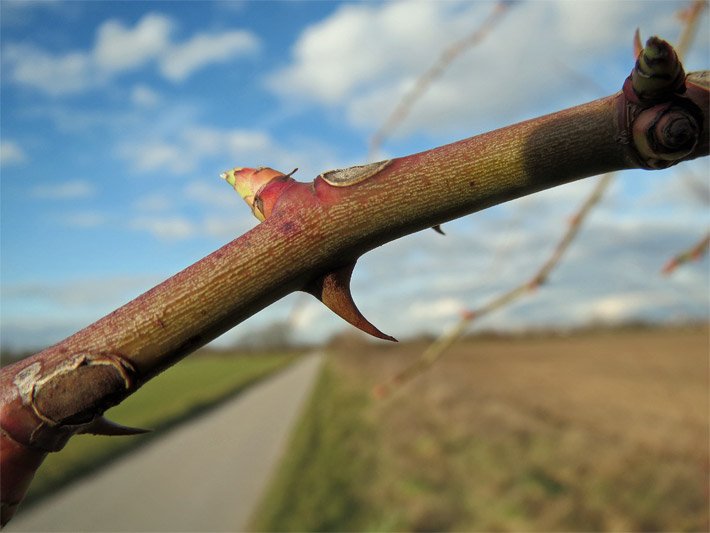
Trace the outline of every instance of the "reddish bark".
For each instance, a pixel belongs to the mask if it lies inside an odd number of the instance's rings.
[[[81,331],[30,358],[4,368],[0,374],[0,409],[3,523],[10,519],[45,453],[60,450],[71,435],[80,432],[115,434],[121,430],[107,426],[100,416],[162,370],[276,300],[295,290],[311,290],[352,322],[368,327],[342,298],[348,270],[363,253],[396,238],[493,205],[577,179],[625,168],[654,168],[708,155],[708,86],[705,72],[689,77],[681,87],[671,86],[662,100],[655,85],[649,104],[633,88],[603,99],[410,156],[395,159],[377,166],[325,173],[309,183],[301,183],[273,170],[276,180],[258,184],[252,207],[266,219],[262,224]],[[633,130],[636,119],[653,106],[669,104],[667,108],[656,111],[647,131]],[[657,128],[660,112],[672,126]],[[644,145],[633,142],[641,136],[648,140]],[[659,49],[665,46],[655,41],[650,44]]]

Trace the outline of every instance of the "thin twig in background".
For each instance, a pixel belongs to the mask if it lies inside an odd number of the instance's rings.
[[[383,142],[389,135],[407,116],[416,102],[426,91],[433,81],[442,75],[454,59],[462,53],[482,41],[486,36],[496,25],[502,17],[517,0],[500,0],[494,6],[493,10],[485,20],[470,34],[446,48],[441,54],[435,63],[419,77],[411,91],[405,94],[383,124],[371,137],[368,160],[373,161],[378,158],[378,154]],[[292,324],[300,315],[308,300],[301,298],[295,302],[287,323]],[[441,232],[440,228],[436,225],[435,230]]]
[[[675,51],[682,60],[686,54],[695,35],[700,16],[708,4],[707,0],[695,0],[689,6],[678,13],[678,18],[684,23],[683,28]],[[706,254],[710,245],[710,232],[705,237],[689,248],[680,252],[668,261],[661,270],[664,275],[670,275],[680,266],[686,263],[698,260]],[[707,191],[697,188],[698,195],[704,198],[707,196]]]
[[[678,55],[681,60],[684,58],[691,44],[696,32],[699,19],[702,12],[707,6],[707,0],[695,0],[685,9],[681,10],[678,14],[679,19],[683,22],[683,29],[679,38],[678,44],[675,48]]]
[[[662,269],[662,273],[666,275],[670,275],[680,266],[686,263],[699,260],[707,253],[710,246],[710,233],[708,233],[698,242],[689,248],[681,252],[668,261]]]
[[[605,94],[609,90],[601,85],[594,77],[581,72],[575,69],[569,65],[555,58],[555,70],[559,72],[564,71],[567,77],[574,81],[576,85],[583,89],[599,95]]]
[[[413,88],[401,98],[398,104],[382,125],[373,135],[370,140],[369,159],[374,161],[378,156],[382,144],[392,131],[406,118],[414,104],[426,91],[430,85],[434,81],[444,73],[452,61],[465,51],[481,42],[496,25],[502,17],[515,2],[510,0],[501,0],[495,4],[493,10],[477,29],[467,36],[451,45],[443,51],[435,63],[418,78]]]
[[[682,176],[685,187],[691,191],[699,202],[705,205],[710,205],[710,184],[706,179],[690,173],[691,172],[685,172]]]
[[[593,190],[570,220],[567,230],[549,258],[533,276],[526,282],[500,295],[477,309],[464,311],[456,325],[432,343],[414,363],[397,374],[389,382],[378,385],[374,391],[374,395],[379,398],[387,397],[397,387],[406,383],[435,363],[446,351],[450,347],[463,336],[471,323],[475,320],[507,305],[524,295],[533,292],[546,281],[553,269],[558,265],[564,254],[577,235],[585,219],[593,208],[601,199],[605,191],[612,182],[614,174],[610,173],[602,176],[597,182]]]
[[[592,209],[600,200],[613,178],[613,173],[602,176],[590,195],[583,203],[578,212],[573,216],[567,231],[548,260],[529,281],[497,297],[478,309],[465,311],[457,324],[434,341],[413,364],[401,371],[388,382],[376,386],[373,392],[376,397],[383,398],[389,395],[395,388],[404,384],[431,366],[458,340],[463,336],[472,322],[477,319],[507,305],[523,295],[533,291],[545,282],[579,232],[582,223]],[[678,56],[682,57],[687,51],[692,41],[699,17],[707,2],[703,0],[695,0],[690,6],[678,13],[679,18],[683,23],[683,28],[679,39]],[[701,257],[707,250],[709,236],[689,250],[678,255],[669,262],[664,269],[664,273],[669,273],[682,262],[686,262]],[[638,29],[634,39],[639,40]]]

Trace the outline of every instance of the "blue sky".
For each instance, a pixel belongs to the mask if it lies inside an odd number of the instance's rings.
[[[286,171],[299,166],[298,179],[309,180],[320,171],[366,161],[369,138],[409,87],[449,44],[474,30],[492,9],[491,2],[82,2],[1,1],[1,148],[1,343],[12,347],[39,346],[59,341],[256,225],[248,210],[218,175],[233,166],[269,166]],[[568,1],[518,2],[481,44],[456,60],[384,145],[382,156],[404,155],[583,102],[616,91],[633,64],[631,44],[634,28],[675,41],[681,28],[676,14],[687,2],[576,2]],[[622,173],[547,288],[480,323],[484,327],[510,328],[647,318],[669,321],[708,317],[708,260],[685,267],[668,279],[658,274],[668,257],[699,240],[710,223],[707,201],[708,159],[662,172]],[[377,250],[362,258],[354,276],[354,295],[364,313],[382,330],[402,338],[424,330],[435,333],[455,321],[461,309],[474,306],[529,277],[550,252],[570,216],[593,183],[585,180],[450,223],[445,239],[428,230]],[[321,339],[345,327],[314,301],[291,296],[236,328],[222,339],[223,345],[277,320],[291,316],[300,339]],[[685,66],[698,70],[710,66],[707,11]]]

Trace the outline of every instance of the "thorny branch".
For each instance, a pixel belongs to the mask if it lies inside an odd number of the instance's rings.
[[[377,336],[388,338],[364,318],[354,305],[349,287],[350,275],[360,255],[391,240],[503,202],[578,179],[628,168],[663,168],[710,153],[708,72],[685,75],[672,48],[659,38],[652,38],[621,91],[608,97],[417,154],[363,166],[325,172],[308,183],[296,182],[293,177],[270,169],[234,169],[223,176],[246,198],[263,223],[93,324],[44,351],[0,370],[0,450],[2,523],[12,518],[45,454],[60,450],[75,433],[124,434],[133,430],[111,425],[101,415],[158,373],[253,314],[295,290],[309,292],[350,323]]]

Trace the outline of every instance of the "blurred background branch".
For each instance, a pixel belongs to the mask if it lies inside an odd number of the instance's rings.
[[[368,160],[374,161],[380,158],[380,152],[382,145],[396,128],[400,124],[405,120],[416,103],[436,79],[443,75],[452,62],[459,56],[482,41],[499,24],[503,17],[518,0],[500,0],[493,7],[491,12],[472,33],[452,44],[443,51],[433,65],[418,77],[411,89],[405,93],[380,127],[371,137]]]
[[[428,347],[414,363],[399,372],[387,382],[382,383],[374,388],[375,397],[383,398],[389,395],[394,389],[407,383],[439,360],[450,347],[464,336],[469,326],[476,320],[494,311],[509,305],[522,296],[535,292],[540,286],[544,284],[555,267],[559,264],[568,248],[578,234],[583,223],[593,208],[601,199],[604,193],[612,182],[614,177],[614,173],[608,173],[598,179],[594,188],[591,193],[584,201],[578,210],[571,218],[566,231],[551,255],[534,275],[529,280],[514,288],[494,298],[479,308],[462,312],[460,319],[451,329],[440,336]]]
[[[463,311],[457,323],[441,335],[411,364],[395,374],[392,378],[377,385],[372,391],[376,398],[386,398],[397,388],[407,383],[436,363],[452,346],[464,336],[474,321],[511,304],[521,297],[534,292],[548,280],[550,274],[563,258],[564,254],[578,235],[583,223],[593,209],[600,201],[614,179],[614,172],[601,177],[589,195],[582,203],[577,212],[572,216],[567,229],[550,256],[532,278],[518,286],[492,299],[481,307]],[[687,52],[696,33],[698,20],[707,3],[703,0],[694,0],[689,6],[679,11],[677,15],[682,24],[682,29],[677,50],[678,57],[682,59]],[[410,110],[415,98],[411,94],[421,94],[435,77],[440,76],[450,61],[441,61],[426,73],[419,80],[427,80],[417,84],[417,88],[403,99],[384,125],[372,139],[379,140],[378,134],[391,128],[390,123],[398,123],[397,117]],[[687,250],[682,252],[669,261],[663,268],[663,273],[667,275],[673,272],[680,265],[700,258],[706,253],[710,242],[710,234]],[[507,9],[506,3],[499,3],[489,18],[470,38],[476,36],[475,43],[481,38],[480,31],[485,35],[492,26],[492,20]],[[565,65],[561,66],[581,84],[601,89],[594,79],[578,73]],[[463,51],[465,42],[471,45],[471,41],[464,40],[456,43],[442,55],[442,58],[449,57],[449,50]],[[634,39],[639,40],[638,29]]]

